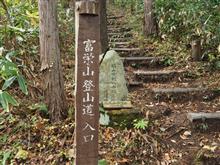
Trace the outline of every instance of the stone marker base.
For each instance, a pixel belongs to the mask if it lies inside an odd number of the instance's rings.
[[[143,117],[141,110],[139,109],[131,108],[133,109],[105,109],[110,118],[110,126],[124,128],[132,128],[133,126],[133,122],[135,119],[139,119]]]
[[[110,126],[117,127],[126,128],[124,127],[129,128],[133,127],[133,120],[141,118],[143,116],[141,111],[139,109],[135,109],[132,104],[131,101],[103,101],[102,104],[103,107],[105,111],[106,111],[110,118]]]
[[[132,109],[133,107],[131,101],[103,101],[103,107],[105,110],[109,110],[124,109]]]

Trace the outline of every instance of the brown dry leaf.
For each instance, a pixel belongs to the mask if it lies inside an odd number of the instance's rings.
[[[118,161],[118,163],[128,163],[130,161],[128,159],[124,158],[123,159]]]
[[[181,139],[186,140],[187,138],[188,140],[191,135],[191,131],[186,131],[182,134],[184,135],[180,135]]]
[[[54,156],[53,155],[49,155],[49,156],[46,160],[47,162],[53,160],[54,158]]]
[[[215,152],[215,150],[219,147],[215,146],[210,146],[206,145],[202,148],[205,149],[206,149],[210,151]]]
[[[192,136],[191,131],[185,131],[184,134],[186,136],[191,136],[191,134]]]
[[[45,128],[43,127],[45,127],[43,122],[40,121],[36,123],[36,129],[41,130]]]
[[[68,157],[70,158],[74,158],[75,154],[75,150],[74,149],[70,149],[68,152]]]
[[[166,159],[164,160],[170,161],[171,159],[169,153],[165,153],[164,157]]]
[[[172,138],[171,142],[176,143],[177,143],[175,139],[174,141]]]
[[[204,146],[205,144],[206,143],[210,141],[206,138],[204,138],[202,139],[201,140],[199,144],[200,146]]]

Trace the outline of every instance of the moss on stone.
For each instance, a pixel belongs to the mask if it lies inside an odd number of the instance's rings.
[[[138,109],[122,109],[118,110],[111,110],[107,111],[107,113],[110,117],[110,125],[116,127],[129,128],[133,127],[133,120],[142,118],[143,117],[142,112]]]

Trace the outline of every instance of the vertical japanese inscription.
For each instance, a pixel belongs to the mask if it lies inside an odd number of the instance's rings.
[[[86,13],[80,14],[80,12],[76,10],[76,74],[75,72],[76,80],[76,98],[75,105],[76,111],[75,115],[76,123],[75,140],[76,154],[75,165],[98,165],[98,132],[99,110],[99,55],[101,54],[100,37],[100,30],[99,15],[92,14]],[[78,10],[80,7],[78,5]]]
[[[116,74],[117,70],[116,72],[117,65],[115,64],[111,64],[111,69],[110,73],[111,75],[110,74],[111,79],[111,83],[110,88],[112,95],[111,101],[117,101],[116,97],[117,93],[117,81],[116,77],[117,73]]]

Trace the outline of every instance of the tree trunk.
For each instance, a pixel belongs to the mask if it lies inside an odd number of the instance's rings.
[[[145,36],[148,36],[153,34],[157,34],[157,27],[156,20],[153,13],[153,0],[144,0],[144,32]]]
[[[47,104],[49,114],[51,121],[56,122],[61,120],[65,118],[67,113],[65,96],[64,91],[64,83],[61,64],[59,44],[59,35],[57,19],[57,0],[39,0],[39,6],[40,28],[40,51],[41,69],[43,76],[44,95],[46,104]]]
[[[191,44],[192,50],[192,57],[193,61],[200,61],[202,58],[202,53],[201,40],[200,39],[196,39],[194,40],[193,40]]]
[[[108,47],[108,42],[107,27],[107,15],[106,0],[99,0],[100,4],[100,23],[101,39],[101,48],[103,54],[107,49]]]

